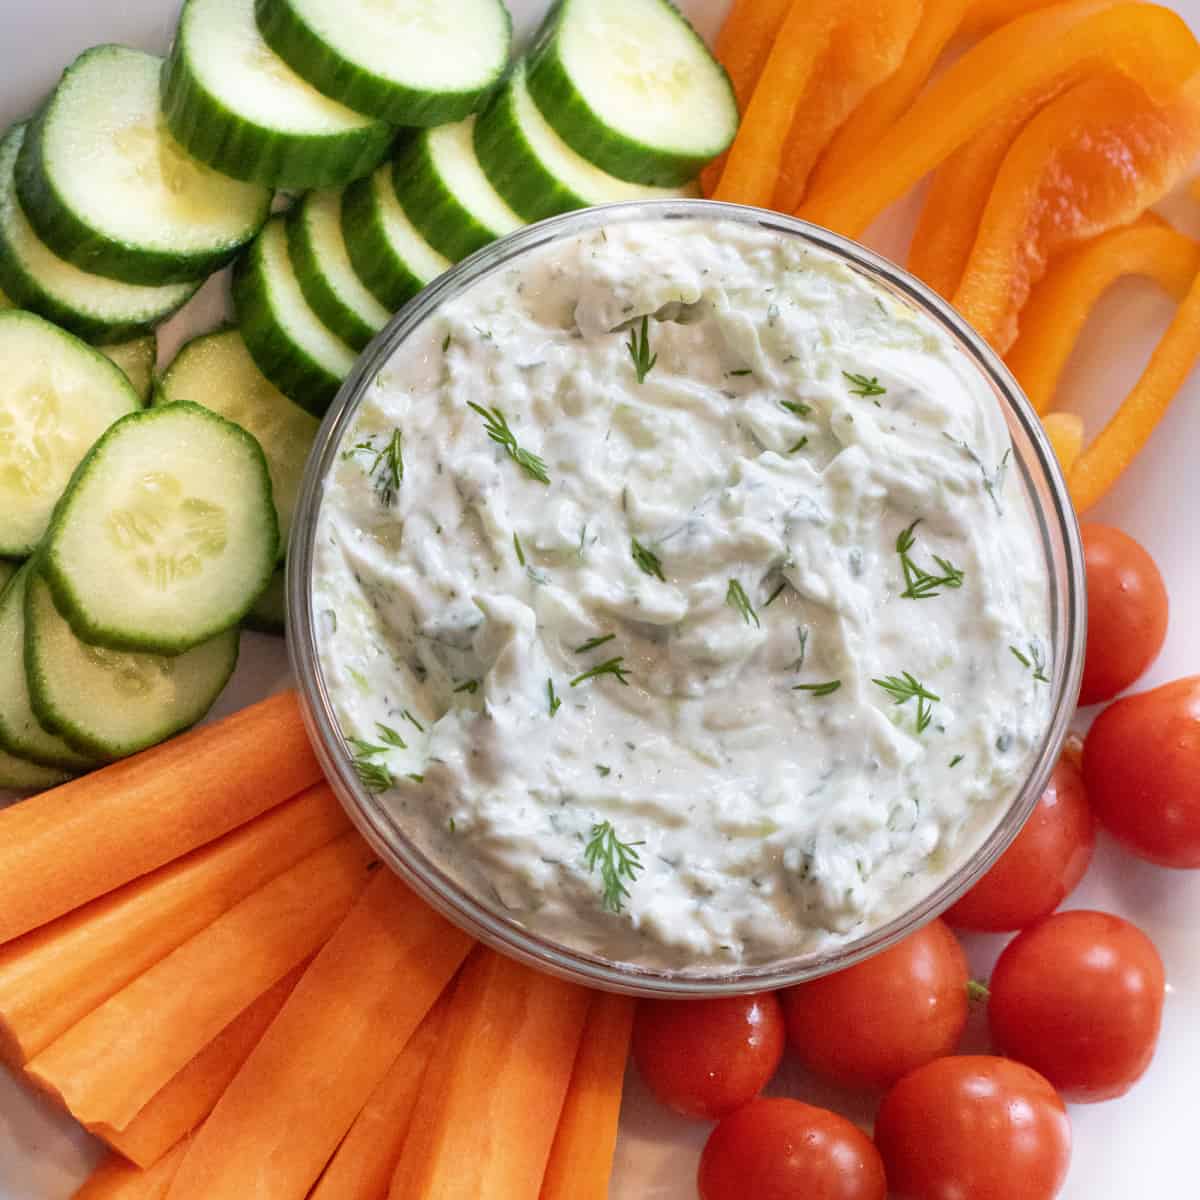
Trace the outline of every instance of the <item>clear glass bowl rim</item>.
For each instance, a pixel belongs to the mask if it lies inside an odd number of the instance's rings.
[[[1061,750],[1078,697],[1086,633],[1085,578],[1078,524],[1056,457],[1029,402],[1002,361],[952,307],[906,271],[859,244],[819,226],[767,210],[704,200],[662,200],[598,206],[530,225],[487,246],[435,280],[396,314],[359,358],[322,423],[305,475],[295,515],[287,566],[287,642],[308,731],[326,776],[354,824],[385,862],[434,908],[485,944],[536,967],[584,985],[638,996],[679,998],[742,994],[784,987],[839,970],[887,948],[945,910],[989,869],[1017,835],[1039,798]],[[687,974],[603,959],[543,938],[468,893],[424,856],[394,823],[378,796],[364,789],[353,770],[320,671],[310,582],[323,482],[365,390],[404,340],[443,304],[495,270],[550,243],[613,223],[688,219],[725,220],[761,227],[808,242],[837,258],[918,309],[943,329],[986,377],[1012,426],[1021,431],[1032,453],[1024,453],[1014,434],[1014,455],[1042,537],[1049,575],[1054,666],[1051,719],[1025,782],[1000,820],[975,853],[921,900],[864,935],[821,954],[741,969]]]

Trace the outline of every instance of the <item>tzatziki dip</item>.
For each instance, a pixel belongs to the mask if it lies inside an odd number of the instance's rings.
[[[497,267],[440,305],[393,353],[360,402],[323,484],[313,557],[312,606],[323,683],[361,781],[425,856],[478,899],[541,937],[611,960],[664,970],[729,971],[833,949],[898,916],[970,857],[1020,790],[1051,719],[1049,584],[1041,540],[1018,478],[1004,416],[986,378],[934,321],[826,251],[747,221],[685,219],[616,222],[552,241]]]

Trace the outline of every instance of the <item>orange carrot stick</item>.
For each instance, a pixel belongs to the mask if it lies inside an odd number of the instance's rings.
[[[113,1155],[102,1163],[73,1195],[72,1200],[164,1200],[168,1189],[182,1162],[186,1145],[182,1143],[149,1170],[142,1170]]]
[[[306,858],[246,898],[100,1006],[32,1060],[25,1069],[30,1078],[58,1097],[82,1124],[102,1123],[123,1130],[154,1096],[241,1012],[329,938],[364,886],[375,857],[369,846],[353,831]]]
[[[540,1200],[607,1200],[634,1015],[634,1001],[628,997],[598,992],[593,995],[585,1027],[540,1193]]]
[[[451,989],[447,989],[404,1048],[387,1074],[375,1089],[348,1132],[311,1195],[309,1200],[382,1200],[386,1195],[421,1090],[427,1067],[439,1043]]]
[[[121,762],[0,811],[0,943],[24,934],[217,838],[321,780],[321,772],[304,730],[295,692],[272,697],[214,725],[203,727]]]
[[[481,950],[465,965],[450,1003],[442,1045],[431,1065],[423,1091],[428,1100],[417,1108],[391,1185],[390,1200],[517,1200],[538,1195],[587,1015],[589,996],[583,988],[535,971],[489,950]]]
[[[101,1123],[92,1125],[90,1131],[125,1157],[144,1169],[152,1166],[203,1121],[275,1018],[298,981],[307,964],[302,964],[260,997],[211,1042],[144,1106],[123,1131]]]
[[[303,1200],[375,1088],[461,964],[472,940],[438,915],[387,871],[379,872],[328,944],[321,950],[274,1022],[194,1138],[168,1200]]]
[[[323,783],[207,846],[0,948],[0,1056],[12,1066],[21,1066],[136,977],[262,885],[347,830],[348,821],[328,786]]]

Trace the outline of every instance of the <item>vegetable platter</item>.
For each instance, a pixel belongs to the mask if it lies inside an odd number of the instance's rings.
[[[223,333],[175,358],[181,347],[227,318],[226,280],[211,280],[193,297],[193,281],[230,258],[265,215],[265,182],[280,188],[343,184],[381,156],[389,116],[419,110],[430,127],[463,118],[500,69],[487,59],[501,37],[482,2],[471,52],[440,87],[415,95],[384,72],[345,71],[339,54],[369,61],[371,46],[352,36],[312,50],[299,23],[282,20],[270,36],[280,55],[298,55],[356,110],[316,104],[308,138],[281,138],[267,125],[240,128],[237,137],[206,140],[222,110],[211,73],[222,57],[221,33],[203,20],[215,0],[194,0],[171,57],[168,120],[193,151],[238,181],[208,179],[208,218],[172,230],[165,248],[154,229],[124,221],[122,237],[99,236],[90,223],[105,207],[87,200],[71,155],[102,134],[70,111],[70,88],[45,118],[0,145],[0,171],[13,171],[22,136],[39,138],[38,172],[26,168],[18,186],[49,195],[39,232],[121,276],[123,282],[85,311],[68,288],[42,304],[86,339],[102,331],[132,335],[182,304],[183,311],[158,328],[158,365],[176,367],[162,378],[145,426],[162,430],[133,437],[174,439],[171,421],[196,421],[191,409],[155,413],[158,405],[190,399],[209,362],[227,379],[242,379],[244,351]],[[356,352],[416,285],[497,234],[543,215],[547,196],[626,199],[624,191],[595,193],[596,176],[583,171],[539,176],[536,152],[523,166],[485,161],[503,199],[463,177],[454,135],[442,133],[408,146],[409,208],[439,213],[448,232],[401,264],[378,261],[369,242],[325,270],[332,193],[315,191],[294,219],[272,221],[239,273],[235,292],[253,355],[279,389],[327,402]],[[1154,940],[1168,966],[1163,1032],[1154,1061],[1134,1091],[1108,1104],[1071,1106],[1074,1154],[1062,1195],[1070,1200],[1121,1200],[1134,1195],[1186,1196],[1196,1187],[1186,1140],[1191,1133],[1191,1088],[1200,1069],[1200,873],[1163,871],[1123,852],[1102,832],[1093,865],[1066,907],[1104,909],[1133,921]],[[188,672],[197,694],[155,725],[134,712],[129,726],[78,729],[69,694],[45,671],[40,700],[72,730],[71,750],[109,759],[188,724],[224,682],[231,660],[227,618],[243,613],[276,561],[278,524],[287,527],[286,453],[260,462],[220,422],[203,419],[210,457],[230,460],[227,478],[251,499],[270,470],[278,512],[247,502],[258,514],[215,612],[193,606],[182,629],[147,601],[127,628],[119,605],[105,610],[85,585],[83,602],[70,602],[87,570],[87,521],[56,519],[41,575],[29,575],[29,612],[50,611],[44,574],[77,623],[134,650],[199,656]],[[1200,490],[1192,459],[1200,442],[1200,375],[1192,375],[1146,448],[1087,517],[1121,527],[1149,548],[1168,584],[1172,617],[1163,651],[1138,688],[1166,681],[1200,668],[1200,628],[1187,618],[1200,607],[1200,563],[1193,526]],[[127,0],[118,6],[47,0],[0,16],[0,128],[27,121],[68,64],[90,47],[115,44],[166,55],[180,15],[175,0]],[[1058,387],[1054,408],[1082,414],[1091,428],[1104,422],[1136,380],[1175,307],[1145,280],[1125,279],[1099,303]],[[67,1200],[101,1157],[100,1144],[0,1068],[0,1200]],[[711,1126],[675,1118],[629,1067],[610,1196],[684,1200],[695,1195],[696,1160]],[[286,653],[279,639],[246,632],[235,673],[209,715],[225,717],[288,685]],[[592,147],[592,156],[642,189],[674,189],[708,156],[703,140],[650,157],[618,137]],[[282,296],[280,264],[308,263],[303,298],[337,337],[304,336],[301,356],[277,331],[296,332],[296,321],[250,322],[244,314],[304,308]],[[869,1123],[871,1111],[857,1094],[820,1082],[788,1055],[766,1093],[796,1096]],[[888,207],[865,231],[864,241],[903,263],[918,213],[919,192]],[[474,138],[482,161],[506,122],[530,133],[529,87],[544,97],[552,71],[516,78],[505,105],[489,110],[494,128]],[[133,103],[150,60],[127,52],[88,56],[74,68],[79,89],[86,73],[121,82],[121,102]],[[74,364],[110,409],[99,428],[139,406],[97,356],[84,354]],[[388,193],[370,176],[338,200],[361,205],[362,228],[388,221]],[[1179,231],[1200,237],[1200,201],[1179,186],[1156,206]],[[684,0],[681,6],[701,34],[712,43],[730,7],[726,0]],[[863,194],[886,195],[892,159],[846,142],[838,149],[881,183]],[[272,443],[311,436],[311,416],[285,403],[275,410]],[[524,46],[547,8],[540,0],[510,0],[515,45]],[[974,976],[987,977],[1005,939],[969,934],[965,940]],[[756,163],[743,153],[729,199],[770,201],[753,188]],[[105,471],[75,481],[82,507],[103,501]],[[964,1052],[987,1050],[986,1022],[977,1010],[968,1024]],[[18,553],[37,543],[49,514],[30,511]],[[1169,6],[1200,30],[1200,0],[1178,0]],[[483,995],[504,992],[503,967],[476,981]],[[840,195],[817,178],[818,201]],[[342,867],[365,871],[350,850]],[[192,165],[166,164],[186,181]],[[346,7],[359,16],[370,6],[358,0]],[[19,337],[53,337],[40,327]],[[355,285],[351,263],[370,286]]]

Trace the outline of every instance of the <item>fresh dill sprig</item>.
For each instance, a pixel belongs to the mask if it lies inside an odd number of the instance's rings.
[[[589,652],[610,641],[615,639],[615,633],[598,636],[590,639],[574,649],[574,653],[579,654]]]
[[[887,389],[880,385],[877,377],[868,377],[864,374],[842,371],[844,378],[848,380],[851,385],[849,389],[851,394],[862,397],[873,397],[886,394]]]
[[[779,596],[787,587],[786,580],[780,582],[762,606],[764,609],[770,607]]]
[[[752,606],[744,589],[738,580],[730,578],[726,596],[726,604],[733,608],[739,613],[746,624],[753,623],[756,627],[760,627],[760,620]]]
[[[407,749],[407,745],[403,739],[396,730],[382,723],[376,722],[376,728],[383,744],[376,744],[355,736],[347,738],[348,743],[354,748],[356,758],[367,759],[380,754],[386,753],[389,748]]]
[[[575,687],[584,682],[606,675],[612,675],[624,686],[628,686],[627,676],[630,672],[622,666],[624,656],[618,656],[601,663],[582,673],[570,681],[570,687]]]
[[[556,695],[554,687],[553,680],[548,678],[547,681],[547,690],[549,714],[552,719],[555,716],[562,703],[561,699]]]
[[[928,690],[908,672],[904,671],[901,676],[889,676],[882,678],[875,678],[871,681],[890,694],[897,705],[905,704],[908,700],[916,698],[917,702],[916,730],[918,734],[923,733],[932,720],[932,702],[940,702],[940,696]]]
[[[651,551],[643,545],[634,537],[631,541],[631,555],[636,564],[644,573],[656,577],[661,581],[665,582],[665,577],[663,573],[660,559]]]
[[[409,710],[405,709],[402,712],[403,717],[416,727],[420,732],[424,732],[424,726],[413,716]]]
[[[469,401],[467,406],[484,418],[486,431],[490,439],[504,448],[510,458],[532,478],[548,486],[550,481],[544,460],[531,452],[522,448],[501,410],[494,407],[490,409]]]
[[[603,888],[603,906],[605,910],[616,914],[621,912],[624,900],[630,895],[624,881],[635,882],[638,871],[644,869],[636,849],[645,842],[622,842],[610,822],[606,820],[592,826],[589,840],[585,848],[584,855],[589,871],[594,872],[599,866]]]
[[[931,574],[916,564],[909,553],[915,543],[915,528],[921,523],[919,518],[897,536],[895,547],[901,561],[906,587],[900,597],[916,599],[934,598],[940,595],[939,588],[957,589],[963,585],[964,572],[945,559],[935,554],[933,558],[942,572],[940,576]]]
[[[642,384],[657,362],[657,354],[651,355],[648,334],[648,317],[644,315],[641,322],[640,333],[640,341],[636,328],[631,330],[627,347],[635,369],[638,385]]]
[[[811,406],[800,402],[784,401],[780,401],[781,407],[799,417],[807,417],[812,411]]]
[[[376,727],[382,740],[389,746],[401,749],[407,749],[407,746],[400,734],[394,729],[384,724],[376,722]]]
[[[1017,647],[1010,645],[1009,648],[1012,653],[1025,668],[1032,670],[1034,680],[1046,683],[1050,682],[1045,670],[1047,665],[1040,646],[1035,642],[1029,642],[1029,656],[1021,652]]]
[[[475,679],[469,679],[460,684],[453,689],[455,694],[464,692],[473,695],[478,691],[479,685],[479,681]]]
[[[381,450],[377,446],[377,435],[373,435],[365,441],[357,444],[347,453],[346,458],[362,454],[371,456],[371,461],[366,470],[367,477],[374,481],[375,488],[384,507],[391,507],[404,477],[403,440],[401,431],[395,428],[390,438]]]
[[[794,685],[792,689],[811,693],[815,697],[828,696],[839,690],[842,684],[842,680],[831,680],[826,682]]]
[[[513,537],[513,543],[517,558],[521,567],[526,567],[526,559],[519,537],[514,530]]]
[[[1005,452],[994,471],[989,472],[982,459],[968,443],[943,431],[943,436],[968,456],[976,465],[980,472],[984,490],[991,500],[998,515],[1002,515],[1003,511],[1000,499],[1012,452],[1011,445]]]
[[[373,792],[381,792],[390,789],[394,784],[394,778],[388,768],[382,764],[365,757],[355,757],[353,764],[359,779],[366,788]]]

